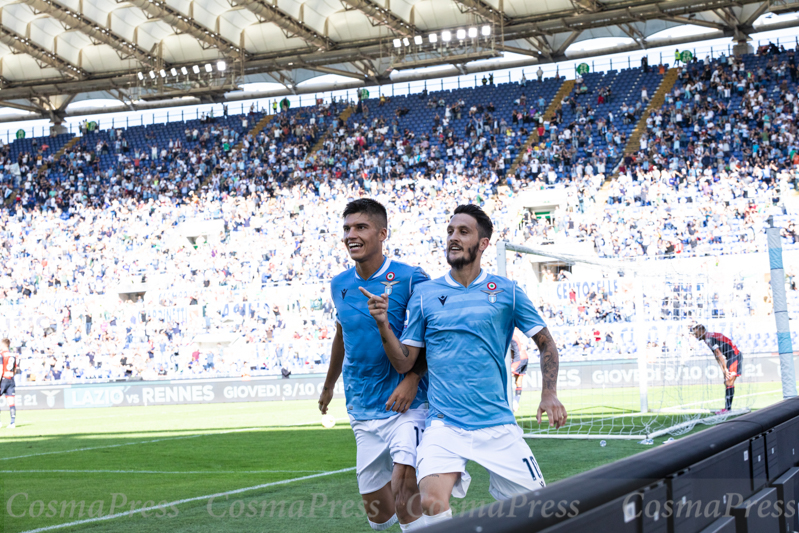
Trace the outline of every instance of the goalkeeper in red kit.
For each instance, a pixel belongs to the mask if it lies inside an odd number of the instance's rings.
[[[726,388],[725,399],[725,408],[716,414],[722,414],[731,410],[735,389],[734,385],[737,378],[742,375],[742,355],[740,351],[730,339],[720,333],[716,333],[708,332],[703,325],[695,325],[691,330],[695,338],[706,343],[713,353],[721,368]]]

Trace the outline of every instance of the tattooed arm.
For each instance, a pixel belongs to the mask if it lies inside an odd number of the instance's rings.
[[[548,329],[544,328],[532,337],[538,348],[540,353],[540,366],[542,374],[542,391],[548,391],[557,392],[557,380],[559,369],[559,358],[555,342]]]
[[[565,424],[567,417],[566,409],[557,398],[557,381],[559,369],[559,357],[556,344],[548,329],[544,328],[532,337],[540,352],[540,367],[542,375],[542,399],[537,412],[537,421],[541,425],[542,414],[546,412],[550,425],[559,428]]]

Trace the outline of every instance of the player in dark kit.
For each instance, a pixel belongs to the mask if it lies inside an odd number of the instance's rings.
[[[719,333],[708,332],[703,325],[695,325],[691,330],[693,334],[697,339],[706,343],[713,353],[721,367],[726,388],[725,403],[725,408],[716,414],[722,414],[730,410],[732,405],[735,389],[734,385],[737,378],[742,375],[742,355],[739,350],[731,340],[725,336]]]
[[[16,370],[17,358],[9,351],[10,347],[10,340],[6,338],[0,341],[0,370],[2,373],[0,380],[0,396],[6,396],[9,407],[11,419],[8,429],[15,429],[15,416],[16,412],[15,403],[15,386],[14,375]]]

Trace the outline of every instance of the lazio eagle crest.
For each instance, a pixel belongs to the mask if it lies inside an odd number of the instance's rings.
[[[497,290],[497,285],[493,282],[489,282],[487,285],[487,290],[483,288],[482,292],[488,294],[488,301],[493,304],[497,302],[497,294],[504,292],[502,289]]]
[[[380,281],[385,286],[385,290],[384,294],[391,295],[393,291],[393,286],[400,282],[399,280],[395,280],[395,275],[392,271],[386,274],[386,281]]]

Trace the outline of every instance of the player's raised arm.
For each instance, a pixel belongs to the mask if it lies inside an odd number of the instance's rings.
[[[380,334],[384,349],[392,365],[399,373],[404,374],[410,371],[414,366],[420,352],[420,348],[412,346],[408,346],[401,343],[392,330],[388,318],[388,308],[389,300],[388,295],[375,296],[362,287],[358,289],[369,299],[368,306],[371,315],[377,324]]]
[[[345,353],[341,324],[337,323],[331,350],[331,354],[328,371],[318,403],[321,414],[326,414],[328,406],[333,396],[334,386],[341,374]]]

